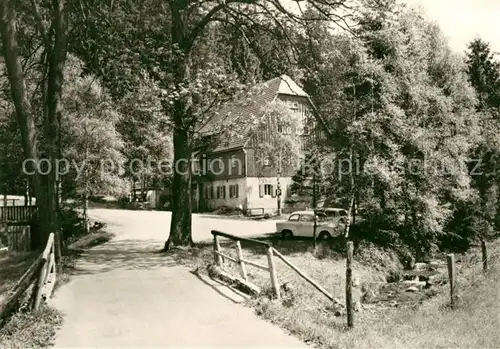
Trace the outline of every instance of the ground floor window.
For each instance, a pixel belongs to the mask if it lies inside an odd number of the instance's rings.
[[[239,185],[237,184],[235,185],[230,185],[229,188],[229,197],[232,198],[238,198],[239,196]]]
[[[265,184],[259,186],[260,197],[269,196],[275,197],[275,192],[274,188],[272,184]]]
[[[206,186],[205,189],[205,198],[208,199],[213,199],[214,197],[214,187],[212,186]]]
[[[224,199],[226,195],[225,186],[218,186],[217,189],[217,199]]]
[[[266,184],[264,187],[264,195],[272,195],[273,186],[270,184]]]

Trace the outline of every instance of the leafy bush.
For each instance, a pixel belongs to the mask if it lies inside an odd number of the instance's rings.
[[[85,234],[84,224],[84,220],[79,213],[79,212],[72,208],[66,208],[61,210],[61,216],[60,214],[62,235],[64,242],[70,242],[79,237]]]

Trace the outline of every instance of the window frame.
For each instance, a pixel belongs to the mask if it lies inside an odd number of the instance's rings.
[[[264,196],[272,196],[273,186],[272,184],[264,184]],[[267,190],[268,189],[270,190]]]
[[[314,214],[309,214],[305,213],[300,215],[300,222],[302,222],[315,223],[313,222],[317,219],[315,219]],[[305,219],[302,219],[306,217],[311,218],[311,220],[303,220]]]
[[[299,222],[300,218],[300,214],[293,214],[289,217],[288,221],[297,222]],[[294,218],[292,221],[292,217],[296,217],[294,216],[299,217],[295,220]]]

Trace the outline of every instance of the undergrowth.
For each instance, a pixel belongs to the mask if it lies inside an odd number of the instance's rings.
[[[62,317],[59,311],[44,304],[43,304],[39,310],[40,311],[27,313],[19,312],[13,316],[10,320],[4,327],[0,329],[0,348],[18,349],[31,348],[48,348],[52,346],[55,332],[62,324]]]

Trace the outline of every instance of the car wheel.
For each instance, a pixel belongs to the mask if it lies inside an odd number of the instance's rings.
[[[283,239],[289,239],[293,238],[293,234],[292,231],[288,230],[284,230],[283,229],[282,234]]]
[[[320,232],[320,233],[318,237],[321,240],[329,240],[331,238],[331,234],[327,231],[324,231]]]

